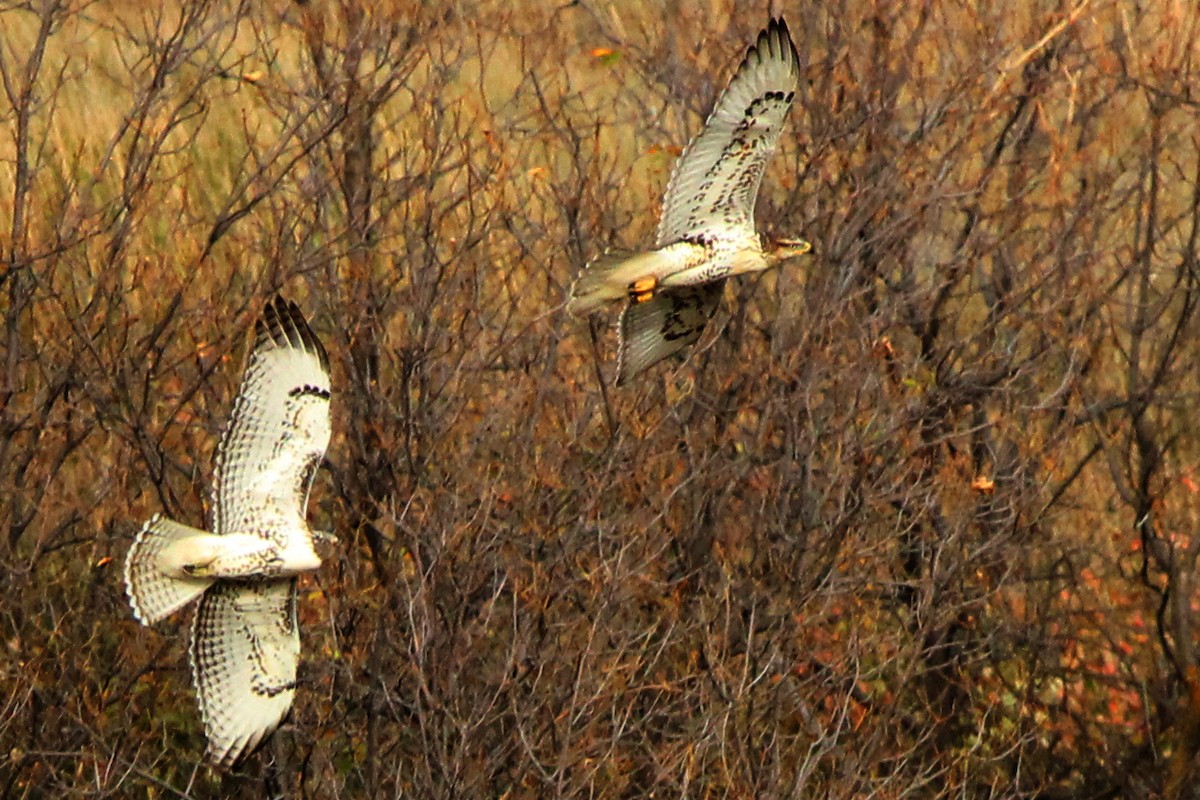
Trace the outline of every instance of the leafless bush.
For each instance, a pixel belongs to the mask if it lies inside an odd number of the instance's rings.
[[[4,796],[625,797],[1193,797],[1200,746],[1200,657],[1194,645],[1197,617],[1197,254],[1200,172],[1194,44],[1200,13],[1184,4],[890,4],[849,1],[782,5],[805,61],[805,84],[758,203],[761,229],[811,238],[818,254],[808,265],[735,283],[712,329],[686,362],[659,366],[629,389],[611,389],[611,335],[560,313],[571,275],[604,247],[646,244],[671,165],[761,25],[761,10],[607,4],[198,2],[162,9],[50,1],[0,4],[3,346],[0,353],[0,631],[0,791]],[[206,517],[212,448],[228,413],[248,330],[264,299],[280,288],[303,303],[335,359],[335,437],[314,491],[313,522],[342,540],[303,591],[304,659],[293,717],[265,749],[228,776],[205,767],[180,637],[145,632],[128,616],[116,568],[140,520],[159,509],[198,525]]]

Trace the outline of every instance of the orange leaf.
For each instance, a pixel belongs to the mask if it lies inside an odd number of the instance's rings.
[[[993,494],[995,487],[995,483],[993,479],[983,476],[978,476],[971,482],[971,488],[976,491],[983,494]]]

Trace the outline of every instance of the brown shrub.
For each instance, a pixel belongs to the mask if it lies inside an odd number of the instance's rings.
[[[1174,5],[781,3],[804,57],[806,82],[759,201],[759,228],[810,237],[818,255],[800,268],[735,282],[710,334],[685,363],[660,365],[629,389],[610,389],[613,338],[602,323],[574,324],[560,310],[571,275],[605,246],[648,244],[668,170],[765,18],[738,6],[629,8],[604,4],[190,3],[162,10],[55,2],[0,5],[0,76],[3,80],[0,438],[0,795],[191,796],[638,797],[1190,797],[1200,739],[1197,560],[1196,304],[1200,149],[1197,144],[1196,8]],[[335,359],[335,436],[312,498],[311,519],[342,538],[321,571],[303,583],[304,662],[293,717],[262,753],[225,777],[204,766],[179,620],[151,633],[129,617],[118,568],[138,523],[158,509],[197,524],[206,517],[211,455],[232,400],[249,329],[265,298],[280,288],[305,306]]]

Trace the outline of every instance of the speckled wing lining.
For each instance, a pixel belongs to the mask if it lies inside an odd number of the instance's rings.
[[[227,429],[218,451],[214,498],[214,533],[236,532],[261,533],[285,547],[287,537],[306,530],[304,514],[313,475],[321,461],[330,439],[330,381],[327,354],[295,304],[276,297],[266,308],[256,327],[256,340]]]
[[[657,238],[658,247],[700,233],[738,227],[743,228],[741,235],[753,235],[753,209],[765,166],[776,147],[799,81],[799,58],[784,20],[773,19],[751,48],[699,134],[689,144],[677,162],[668,185]]]
[[[229,766],[253,750],[280,724],[293,702],[300,644],[296,613],[296,578],[255,582],[218,582],[204,594],[193,622],[190,657],[194,680],[208,741],[208,757],[220,766]]]

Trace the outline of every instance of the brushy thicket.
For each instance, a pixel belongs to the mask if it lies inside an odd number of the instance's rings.
[[[626,390],[610,388],[615,340],[609,320],[571,321],[561,309],[573,273],[605,247],[650,244],[669,169],[769,14],[766,3],[325,2],[198,0],[156,11],[135,3],[0,2],[0,586],[0,796],[559,798],[722,797],[1193,797],[1200,782],[1199,477],[1200,12],[1194,3],[783,0],[806,80],[759,199],[759,229],[809,237],[816,256],[760,277],[733,281],[712,329],[687,361],[659,365]],[[156,510],[197,525],[207,518],[212,453],[232,403],[254,318],[277,289],[302,304],[334,363],[335,434],[309,510],[314,525],[340,536],[319,573],[302,581],[303,657],[295,710],[271,743],[228,776],[207,767],[186,664],[186,613],[153,632],[130,617],[119,568],[137,526]]]

